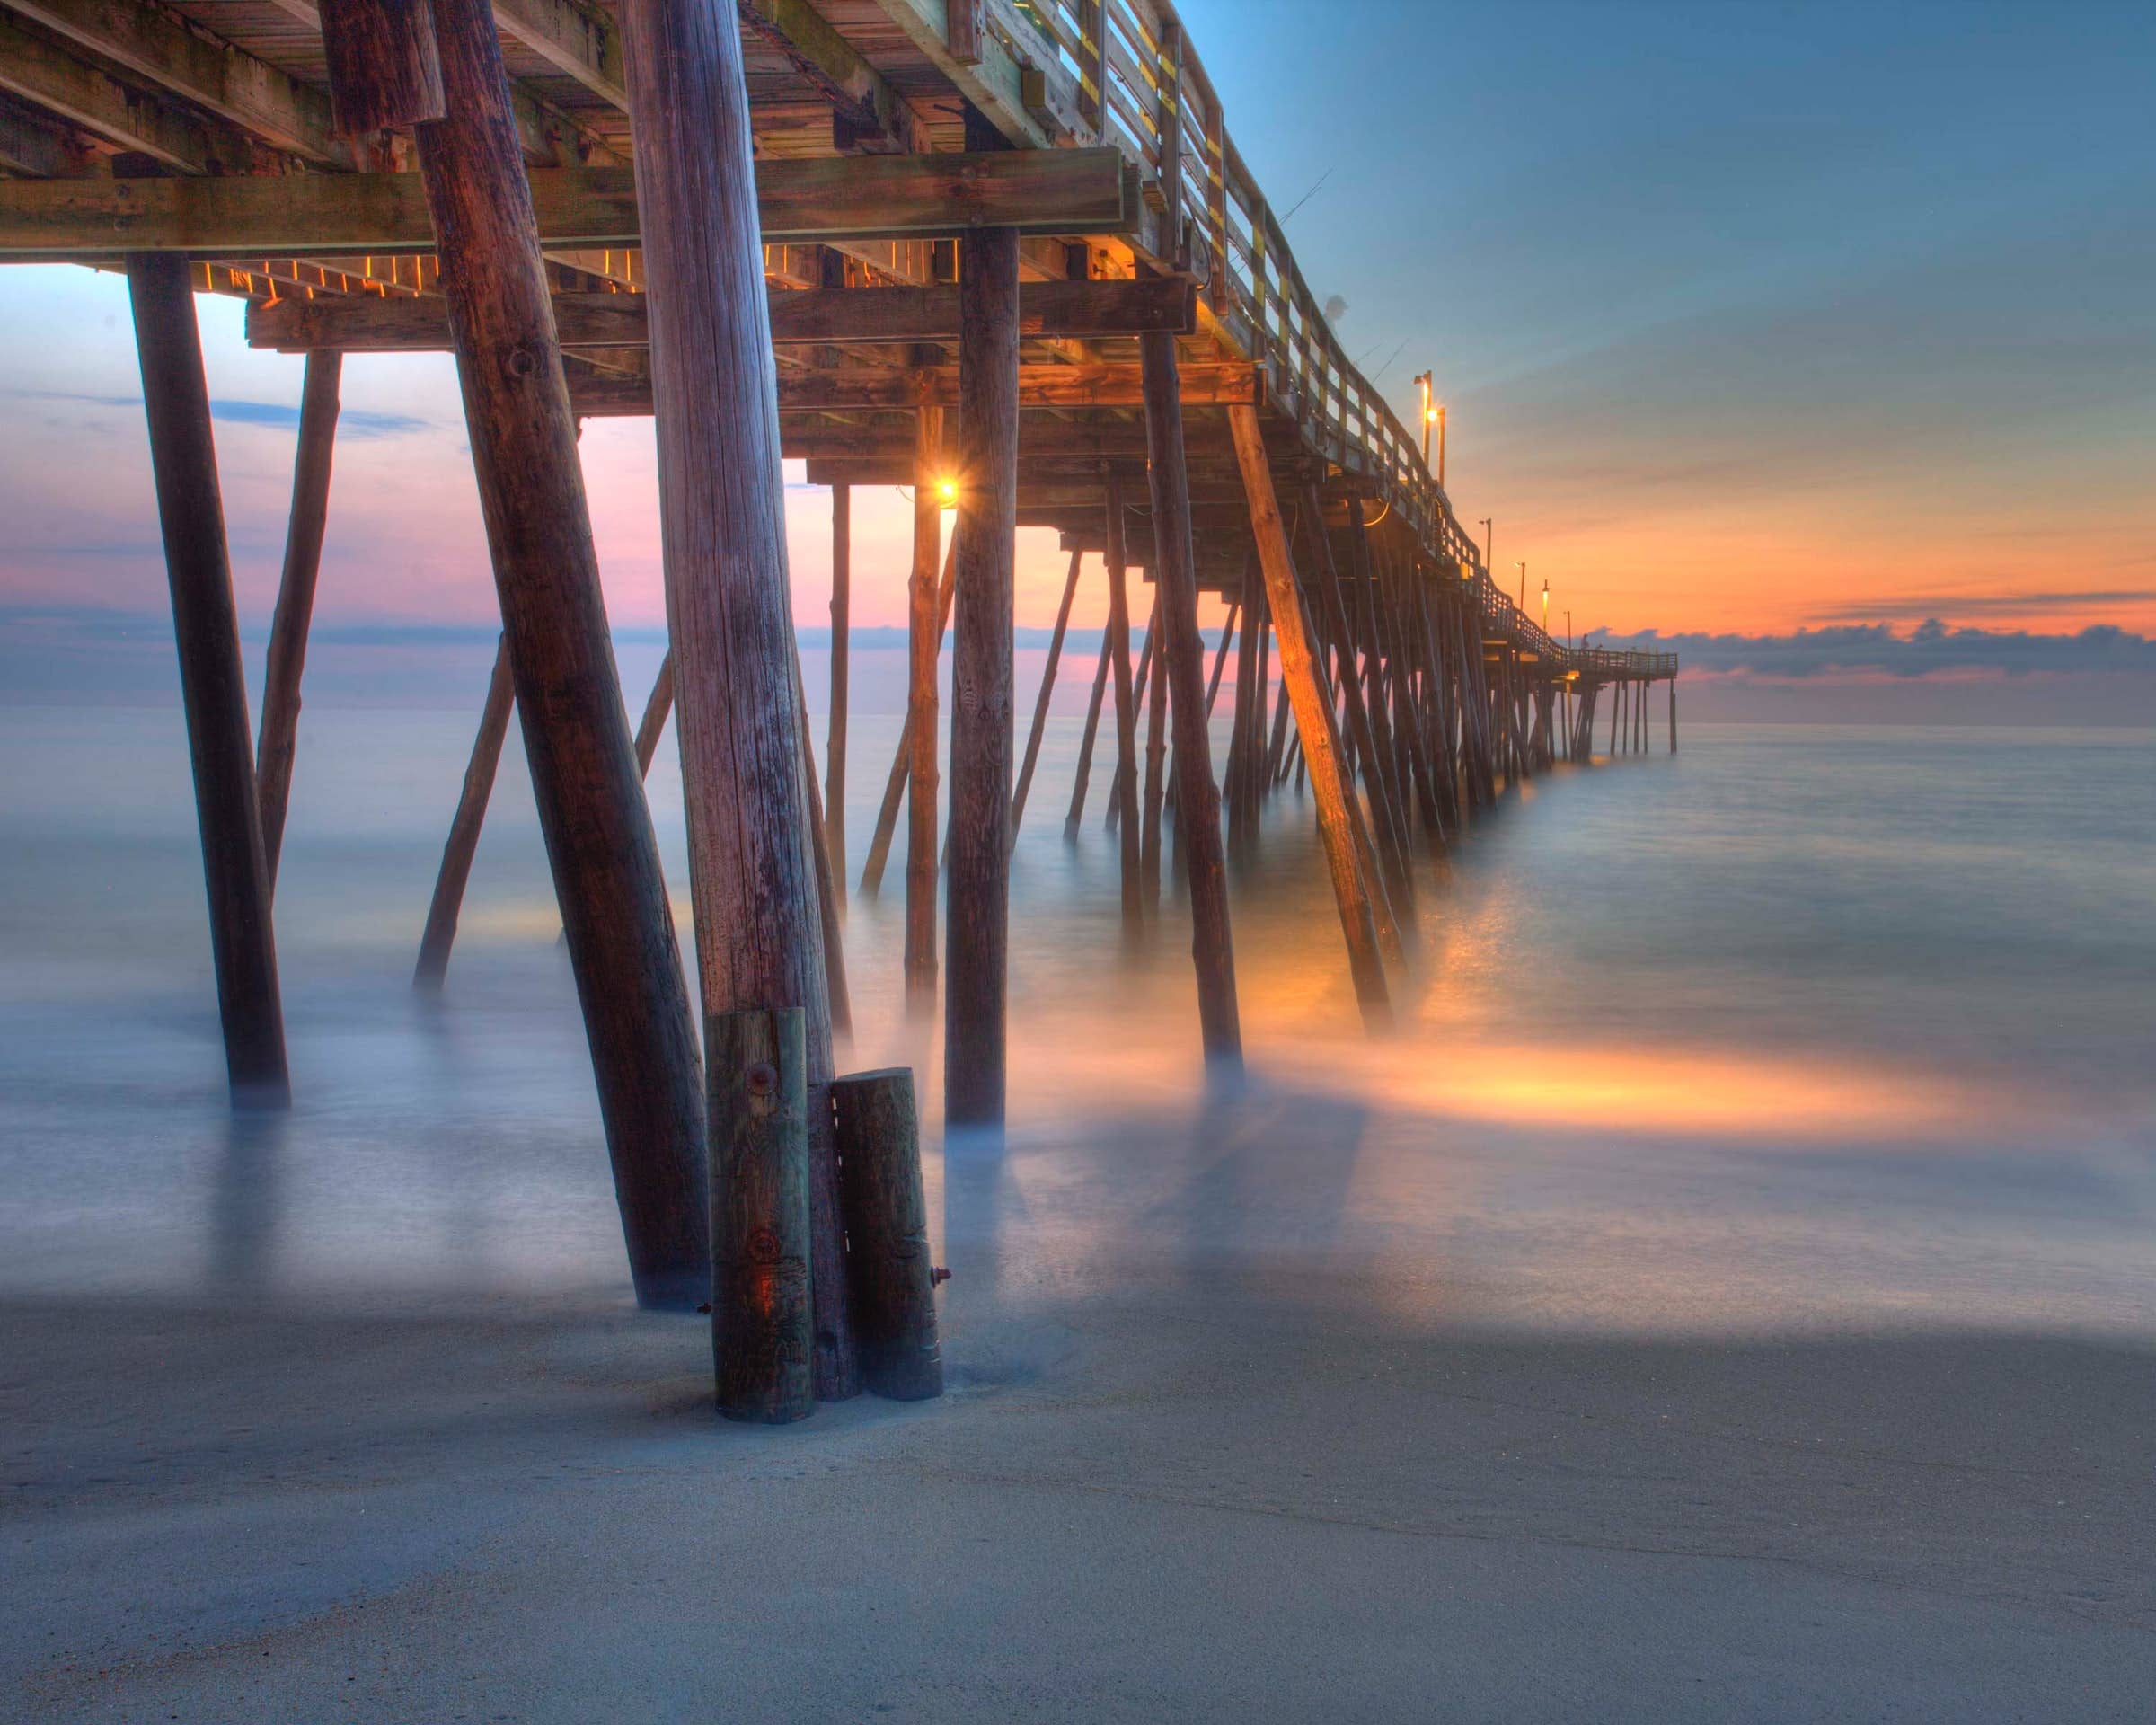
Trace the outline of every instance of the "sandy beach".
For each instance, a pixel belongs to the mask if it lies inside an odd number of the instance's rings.
[[[712,1415],[704,1322],[636,1314],[617,1286],[533,1295],[7,1300],[5,1661],[20,1718],[50,1721],[1062,1719],[2122,1720],[2137,1715],[2156,1671],[2152,1352],[2124,1334],[1856,1319],[1826,1291],[1750,1334],[1624,1336],[1578,1320],[1670,1307],[1673,1277],[1719,1277],[1712,1248],[1587,1249],[1568,1267],[1494,1221],[1417,1208],[1405,1158],[1417,1152],[1440,1187],[1493,1144],[1412,1120],[1358,1119],[1312,1097],[1263,1092],[1199,1110],[1165,1138],[1038,1139],[941,1164],[952,1393],[937,1404],[854,1401],[782,1430],[726,1426]],[[1687,1158],[1643,1159],[1646,1196],[1675,1194]],[[1376,1207],[1348,1202],[1340,1151],[1356,1143],[1355,1178],[1393,1193]],[[1093,1196],[1050,1215],[1042,1201],[1081,1186]],[[1804,1163],[1789,1163],[1785,1197],[1804,1203]]]

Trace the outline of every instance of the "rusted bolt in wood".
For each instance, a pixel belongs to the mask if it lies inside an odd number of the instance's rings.
[[[932,1267],[931,1275],[931,1282],[932,1287],[950,1280],[952,1276],[951,1270],[944,1267]]]
[[[512,350],[507,360],[508,368],[513,376],[522,378],[531,376],[536,368],[536,358],[529,349],[521,347]]]
[[[774,1090],[778,1082],[778,1074],[775,1067],[767,1063],[755,1063],[747,1067],[745,1075],[746,1087],[751,1094],[759,1098],[768,1097]]]

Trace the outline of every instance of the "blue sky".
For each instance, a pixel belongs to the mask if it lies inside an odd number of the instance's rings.
[[[1757,677],[1770,680],[1846,626],[1945,624],[1947,645],[1851,677],[2147,677],[2091,626],[2156,635],[2156,7],[2094,4],[1386,4],[1382,0],[1186,0],[1181,10],[1248,161],[1286,223],[1313,290],[1345,301],[1339,333],[1404,410],[1426,366],[1451,411],[1450,485],[1465,516],[1495,518],[1498,568],[1523,557],[1578,629],[1759,642]],[[163,589],[122,285],[110,275],[0,269],[0,392],[17,433],[0,459],[0,669],[75,630],[93,684],[99,632],[139,641],[159,624]],[[492,601],[451,368],[437,356],[350,361],[320,608],[324,626],[486,630]],[[300,362],[243,349],[235,305],[200,301],[239,598],[252,628],[267,621],[281,549]],[[585,454],[611,610],[625,629],[650,629],[662,615],[649,426],[595,424]],[[862,621],[902,619],[903,499],[857,499]],[[796,617],[820,622],[828,587],[825,504],[800,486],[791,492]],[[1049,621],[1063,571],[1050,545],[1029,538],[1021,555],[1021,624]],[[2098,683],[2088,711],[2119,710]],[[2032,657],[2012,637],[2060,643]]]

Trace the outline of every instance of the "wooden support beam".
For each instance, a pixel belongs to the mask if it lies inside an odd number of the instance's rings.
[[[290,1100],[267,868],[257,801],[243,674],[205,376],[188,270],[180,259],[153,255],[129,260],[129,287],[159,516],[172,597],[229,1084],[234,1103],[285,1107]]]
[[[925,128],[910,105],[844,35],[833,27],[808,0],[735,0],[740,22],[784,56],[797,75],[813,86],[831,104],[834,143],[842,154],[856,150],[918,153],[929,147]]]
[[[1101,648],[1091,694],[1074,777],[1073,793],[1065,825],[1064,835],[1065,845],[1074,843],[1079,834],[1090,779],[1091,764],[1114,645],[1113,632],[1104,630]]]
[[[1009,227],[991,227],[968,236],[961,255],[959,453],[955,537],[957,552],[945,1000],[945,1113],[949,1125],[1000,1128],[1005,1119],[1010,844],[1014,716],[1013,620],[1019,420],[1019,235]]]
[[[416,176],[392,172],[265,176],[236,173],[216,179],[25,181],[0,183],[0,257],[71,257],[175,250],[198,256],[300,256],[437,250],[435,228]],[[847,237],[961,235],[986,225],[1011,225],[1024,234],[1118,235],[1135,225],[1138,200],[1127,184],[1120,153],[1105,149],[773,160],[755,164],[754,188],[763,241],[825,243]],[[529,181],[539,239],[548,247],[658,245],[642,236],[634,175],[623,167],[534,170]],[[171,146],[174,166],[204,168],[214,155],[199,130]],[[134,115],[116,95],[122,146],[151,148],[129,132]],[[15,71],[21,57],[0,37],[0,68]]]
[[[714,1012],[705,1018],[710,1079],[709,1116],[720,1126],[711,1139],[711,1305],[718,1411],[729,1420],[776,1424],[800,1420],[814,1412],[809,1116],[812,1089],[808,1079],[804,1014],[799,1007]]]
[[[1346,783],[1339,764],[1330,712],[1320,689],[1303,619],[1291,552],[1255,410],[1236,408],[1228,411],[1231,431],[1250,496],[1252,525],[1281,650],[1282,677],[1294,707],[1296,721],[1318,805],[1320,831],[1348,943],[1355,986],[1365,1023],[1374,1027],[1391,1022],[1389,993],[1366,884],[1359,867]]]
[[[912,740],[910,603],[911,592],[909,573],[909,706],[894,755],[861,881],[861,892],[872,898],[879,891],[901,803],[905,801],[910,778]],[[950,611],[955,565],[947,548],[937,599],[938,652]]]
[[[1156,581],[1153,605],[1148,619],[1148,643],[1153,650],[1148,687],[1140,838],[1140,871],[1142,889],[1148,917],[1157,917],[1162,896],[1162,820],[1166,792],[1166,746],[1169,694],[1160,589]]]
[[[355,294],[250,302],[245,315],[250,346],[293,353],[327,347],[349,352],[447,350],[449,342],[446,308],[436,296],[382,298]],[[773,341],[782,344],[955,342],[959,334],[959,293],[955,288],[773,289],[768,296]],[[1182,279],[1158,278],[1141,281],[1032,282],[1021,286],[1021,336],[1087,338],[1163,333],[1186,336],[1196,329],[1195,287]],[[623,293],[565,293],[552,299],[562,345],[580,349],[648,348],[647,296]],[[943,404],[955,402],[955,380]]]
[[[420,173],[440,247],[467,424],[535,798],[584,1013],[635,1287],[643,1303],[692,1308],[708,1295],[710,1266],[700,1065],[655,838],[636,765],[605,614],[569,399],[497,34],[483,0],[436,0],[433,10],[447,118],[416,128]]]
[[[1052,634],[1038,695],[1035,707],[1024,756],[1012,799],[1009,821],[1009,844],[1014,849],[1039,751],[1080,572],[1082,553],[1073,552]]]
[[[341,0],[323,11],[322,30],[337,131],[348,137],[365,140],[384,130],[443,119],[446,107],[428,0]]]
[[[809,830],[804,737],[798,699],[773,355],[763,276],[759,190],[738,30],[695,0],[623,0],[627,82],[635,112],[650,119],[636,132],[634,196],[645,215],[668,628],[679,670],[676,720],[682,758],[702,1002],[706,1013],[800,1007],[804,1016],[809,1110],[808,1169],[817,1395],[835,1400],[858,1393],[826,1091],[834,1073],[832,1011],[816,868],[822,837]],[[864,158],[838,164],[876,170],[888,160]]]
[[[286,551],[268,650],[263,702],[257,747],[256,776],[268,883],[274,894],[295,756],[296,725],[301,704],[300,687],[324,535],[342,357],[331,349],[311,354],[305,363]]]
[[[940,484],[943,474],[941,410],[923,409],[917,418],[915,477],[913,562],[909,580],[909,688],[906,720],[908,842],[904,969],[907,1013],[918,1016],[932,1012],[936,990],[936,951],[940,705],[937,671],[945,620],[933,578],[941,545]],[[950,552],[954,584],[957,550],[955,535]]]
[[[961,390],[959,372],[951,367],[906,369],[789,370],[777,380],[777,405],[782,413],[900,411],[917,407],[956,408]],[[1141,368],[1127,364],[1068,365],[1045,362],[1021,366],[1016,406],[1027,411],[1142,406],[1144,398]],[[1259,405],[1263,370],[1246,362],[1214,362],[1187,367],[1180,379],[1183,403],[1194,406]],[[650,381],[637,376],[585,376],[571,383],[576,410],[586,418],[639,417],[652,412]]]
[[[331,134],[331,104],[317,88],[299,83],[274,66],[182,22],[176,13],[134,0],[7,0],[7,8],[101,57],[155,87],[181,97],[189,105],[312,163],[350,165],[350,153]]]
[[[1124,533],[1124,507],[1120,481],[1111,470],[1107,478],[1107,519],[1105,560],[1109,587],[1109,635],[1115,682],[1118,761],[1111,793],[1111,816],[1120,829],[1121,901],[1125,938],[1134,938],[1143,928],[1144,910],[1140,878],[1135,698],[1130,661],[1130,627]]]
[[[588,9],[560,0],[494,0],[493,12],[499,31],[542,59],[557,73],[570,79],[613,107],[625,112],[630,109],[620,30],[612,17],[595,5]]]
[[[5,12],[0,12],[0,88],[126,152],[146,155],[163,168],[189,175],[251,173],[259,146],[238,130],[144,96],[76,55],[67,46],[21,26]],[[126,206],[137,188],[191,183],[184,181],[85,179],[0,181],[0,253],[5,253],[15,205],[22,200],[40,207],[67,202],[67,193],[54,188],[95,187],[106,201]],[[122,243],[96,247],[105,256],[134,250]],[[151,240],[139,250],[165,250]],[[82,250],[62,246],[54,249],[66,253]]]
[[[473,862],[514,705],[514,686],[506,634],[499,646],[479,725],[424,926],[413,978],[413,988],[423,993],[438,993],[442,988]]]
[[[835,1123],[842,1157],[842,1204],[849,1243],[848,1262],[866,1386],[874,1393],[901,1400],[922,1400],[941,1393],[944,1381],[932,1289],[941,1275],[931,1263],[918,1143],[918,1122],[911,1070],[899,1068],[845,1075],[831,1086]]]
[[[1192,913],[1192,954],[1197,975],[1202,1043],[1209,1064],[1239,1067],[1242,1052],[1217,789],[1213,774],[1207,721],[1211,695],[1204,688],[1203,641],[1199,632],[1186,456],[1174,341],[1170,336],[1141,338],[1149,446],[1149,477],[1157,556],[1155,617],[1162,630],[1163,686],[1174,721],[1179,862],[1188,882]]]
[[[851,552],[851,487],[844,483],[832,487],[832,588],[829,605],[830,622],[828,727],[826,773],[824,839],[834,882],[842,883],[846,880],[844,810],[849,692]],[[843,891],[835,894],[843,905]]]

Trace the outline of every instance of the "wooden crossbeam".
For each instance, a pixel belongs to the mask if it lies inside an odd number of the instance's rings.
[[[618,26],[594,8],[588,10],[557,0],[497,0],[492,11],[501,33],[546,61],[553,70],[572,79],[624,112],[628,109]],[[277,9],[311,31],[320,31],[320,12],[314,0],[268,0]]]
[[[324,349],[354,352],[446,350],[450,345],[446,303],[437,297],[395,299],[328,296],[252,304],[247,311],[247,339],[252,347],[294,353]],[[905,343],[955,341],[959,333],[959,301],[956,288],[861,288],[773,292],[769,297],[773,341],[782,343]],[[1021,333],[1037,337],[1130,336],[1153,332],[1189,335],[1196,328],[1195,286],[1185,279],[1162,278],[1138,281],[1042,282],[1024,285],[1021,296]],[[570,348],[644,348],[649,341],[646,302],[639,294],[579,293],[556,295],[553,302],[561,341]]]
[[[331,136],[329,100],[320,90],[296,83],[278,69],[250,55],[190,30],[170,13],[128,0],[6,0],[8,9],[97,54],[157,88],[178,95],[207,112],[260,137],[273,146],[319,164],[349,164],[349,152]]]
[[[213,180],[22,181],[0,184],[0,257],[75,257],[174,250],[206,256],[283,256],[432,250],[435,237],[419,175],[394,173],[230,176]],[[771,243],[868,235],[960,234],[983,225],[1013,226],[1032,234],[1111,234],[1132,226],[1140,202],[1118,152],[1105,149],[788,160],[757,164],[762,235]],[[625,168],[532,170],[529,178],[543,243],[571,246],[633,245],[640,238],[633,174]],[[0,47],[0,66],[13,64]]]
[[[922,151],[927,148],[924,129],[913,110],[856,48],[807,0],[736,0],[740,23],[782,53],[796,72],[832,104],[835,142],[841,147],[880,151]]]
[[[152,102],[75,54],[70,48],[21,27],[8,13],[0,11],[0,87],[121,149],[148,156],[166,168],[194,175],[220,172],[244,174],[253,167],[254,144],[234,129]],[[17,181],[8,187],[25,186],[42,182]]]
[[[777,383],[781,413],[891,411],[957,405],[960,376],[956,366],[889,370],[782,371]],[[1021,408],[1128,408],[1143,403],[1142,380],[1136,365],[1036,363],[1021,366],[1018,402]],[[1246,361],[1188,366],[1182,372],[1183,399],[1191,405],[1257,406],[1262,402],[1261,371]],[[575,378],[571,384],[572,403],[579,413],[591,417],[635,417],[652,413],[652,389],[648,377]]]

